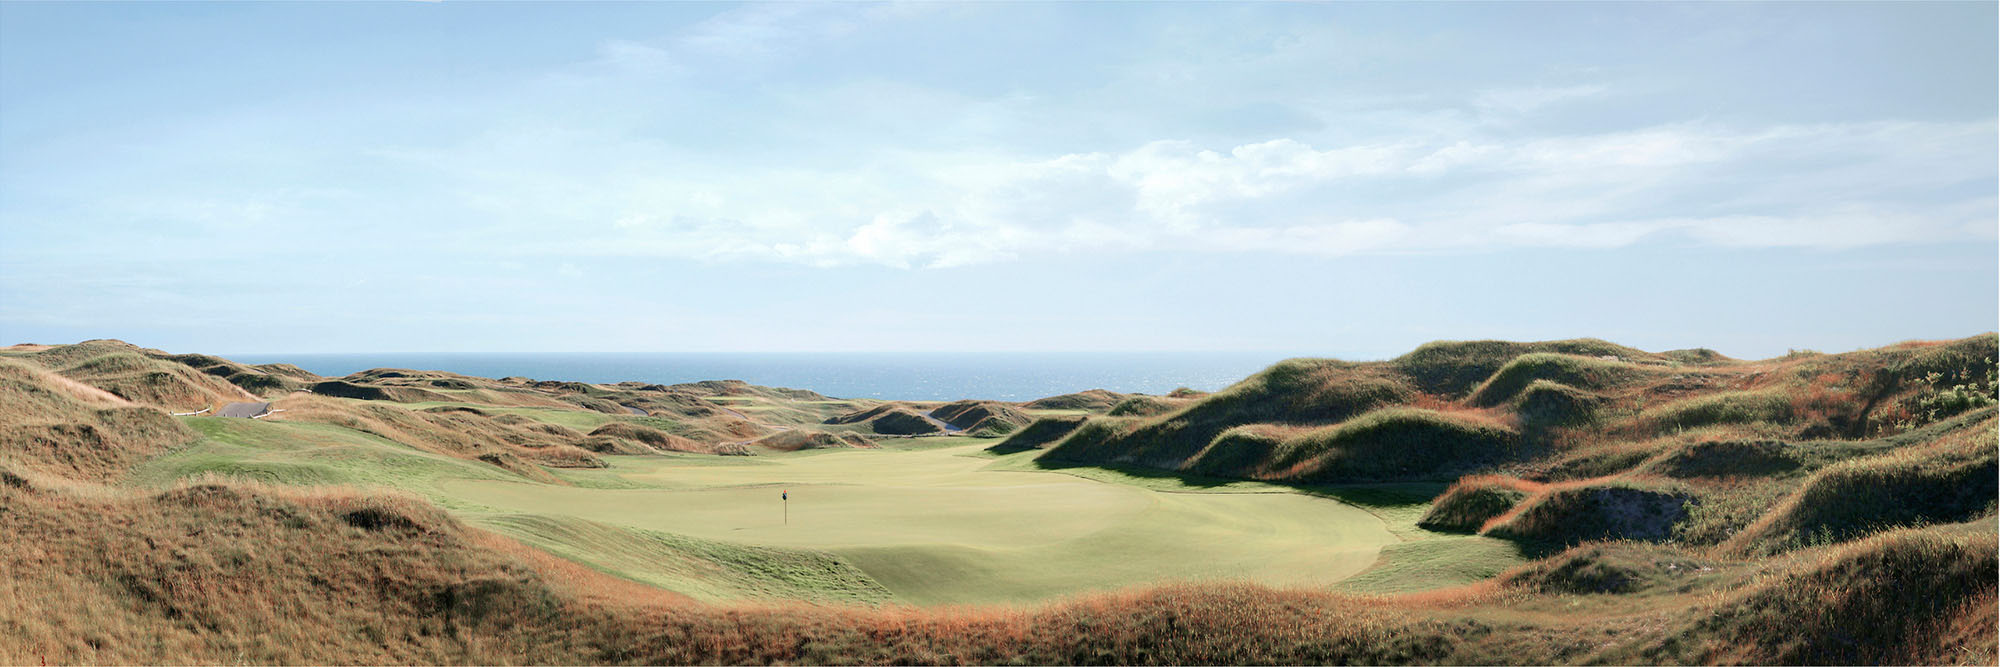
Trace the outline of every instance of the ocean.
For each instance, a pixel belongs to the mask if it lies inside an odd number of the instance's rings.
[[[245,363],[291,363],[321,375],[336,376],[381,367],[444,371],[493,378],[510,376],[601,383],[628,381],[668,384],[706,380],[737,379],[760,385],[808,389],[833,397],[905,400],[946,400],[968,398],[1020,401],[1096,388],[1128,393],[1163,394],[1181,386],[1209,392],[1221,389],[1283,358],[1272,353],[1112,353],[735,353],[637,354],[457,354],[453,353],[311,354],[244,354],[224,356]]]

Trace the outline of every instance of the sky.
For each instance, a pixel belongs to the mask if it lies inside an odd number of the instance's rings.
[[[1995,3],[1403,4],[1130,3],[710,4],[363,3],[51,4],[0,2],[0,344],[112,337],[179,352],[1240,351],[1379,360],[1432,340],[1602,338],[1649,350],[1707,347],[1744,359],[1978,334],[2000,320],[2000,93]]]

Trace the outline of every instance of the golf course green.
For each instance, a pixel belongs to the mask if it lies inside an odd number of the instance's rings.
[[[575,487],[489,479],[444,479],[436,484],[447,495],[501,512],[569,519],[737,545],[825,552],[856,567],[905,604],[1025,602],[1138,585],[1228,578],[1282,586],[1324,586],[1371,566],[1384,546],[1399,541],[1375,515],[1338,501],[1282,490],[1252,493],[1194,493],[1166,491],[1054,473],[1002,469],[979,443],[914,451],[883,449],[826,450],[744,458],[620,456]]]

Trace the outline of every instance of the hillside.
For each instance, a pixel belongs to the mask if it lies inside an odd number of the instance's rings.
[[[1028,425],[1034,418],[1011,405],[990,401],[956,401],[931,410],[930,415],[968,434],[981,435],[1006,435]]]
[[[1598,341],[1433,343],[1388,362],[1287,359],[1221,392],[1058,401],[1087,408],[964,401],[927,408],[731,382],[609,385],[379,368],[339,378],[115,342],[0,348],[0,663],[1993,663],[2000,658],[2000,413],[1994,335],[1760,361],[1732,360],[1705,350],[1649,353]],[[964,587],[1034,584],[987,597],[1013,606],[919,606]],[[230,402],[271,401],[274,411],[255,419],[215,417]],[[1158,584],[1160,571],[1199,572],[1209,564],[1236,575]],[[1106,412],[1135,397],[1175,402],[1144,414]],[[999,418],[1014,427],[1007,437],[962,437]],[[1367,551],[1342,551],[1335,534],[1373,536]],[[1297,574],[1256,569],[1296,559]],[[1053,532],[1097,541],[1045,542]]]

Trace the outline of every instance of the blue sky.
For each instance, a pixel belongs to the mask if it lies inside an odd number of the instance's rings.
[[[1996,23],[1994,3],[1805,4],[541,4],[0,4],[0,340],[50,342],[109,336],[183,352],[479,351],[1220,350],[1384,358],[1431,339],[1600,337],[1652,350],[1704,346],[1752,359],[1803,347],[1833,351],[1991,331],[2000,317]]]

